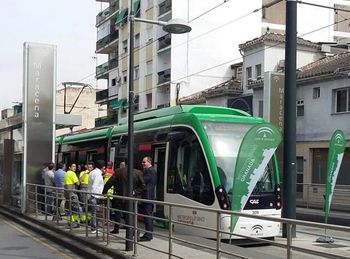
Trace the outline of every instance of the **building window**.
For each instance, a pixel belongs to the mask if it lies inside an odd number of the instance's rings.
[[[112,79],[111,84],[113,86],[117,85],[116,84],[116,79],[114,79],[116,78]]]
[[[123,79],[123,83],[127,83],[127,80],[128,76],[127,75],[128,71],[123,71],[122,73]]]
[[[315,87],[317,88],[313,88],[313,99],[317,99],[320,98],[320,87]]]
[[[249,84],[252,79],[252,67],[247,67],[246,69],[246,73],[247,83]]]
[[[147,40],[148,42],[153,40],[153,27],[149,27],[151,28],[147,28]]]
[[[139,33],[135,35],[134,42],[134,47],[137,48],[140,46],[140,34]]]
[[[147,109],[152,108],[152,93],[148,93],[147,95],[146,93],[146,107]]]
[[[148,75],[152,74],[153,70],[153,61],[148,61],[146,64],[146,75]]]
[[[256,79],[261,79],[262,77],[262,69],[261,64],[259,64],[255,66],[255,71]]]
[[[335,93],[335,108],[336,106],[335,112],[339,113],[340,112],[346,112],[350,111],[350,88],[348,88],[346,89],[336,90]]]
[[[297,103],[297,117],[305,116],[304,115],[304,100],[298,100]]]
[[[134,80],[138,80],[139,78],[139,66],[135,66],[137,67],[134,67]]]
[[[123,53],[127,53],[128,51],[128,42],[129,41],[126,40],[122,41],[122,43]]]

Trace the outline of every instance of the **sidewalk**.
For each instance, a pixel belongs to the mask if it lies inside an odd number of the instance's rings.
[[[297,207],[296,210],[296,215],[297,219],[315,222],[324,223],[324,214],[323,210],[319,209],[307,208],[301,207]],[[330,216],[328,222],[330,224],[345,226],[350,226],[350,213],[348,212],[332,211],[331,209],[330,214]]]

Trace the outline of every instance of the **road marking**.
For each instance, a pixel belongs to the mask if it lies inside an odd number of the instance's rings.
[[[55,247],[41,240],[33,235],[29,232],[3,219],[0,220],[19,232],[29,237],[35,241],[49,249],[50,251],[62,256],[65,258],[69,259],[73,259],[74,257],[69,256],[60,251]]]

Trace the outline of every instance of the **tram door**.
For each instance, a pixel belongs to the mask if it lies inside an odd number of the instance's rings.
[[[156,199],[160,201],[164,201],[164,178],[166,162],[166,147],[164,146],[158,146],[160,147],[155,147],[154,152],[154,161],[153,165],[155,169],[157,174],[156,195]],[[155,213],[157,217],[164,217],[164,210],[163,206],[161,206],[157,205],[155,209]]]

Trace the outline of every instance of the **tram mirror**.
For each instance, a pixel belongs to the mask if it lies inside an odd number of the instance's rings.
[[[120,137],[119,144],[122,145],[126,145],[127,144],[127,140],[128,140],[127,136],[124,135]]]
[[[174,132],[169,132],[167,136],[167,140],[170,141],[177,141],[183,139],[185,137],[185,133],[184,132],[176,131],[172,131]]]

